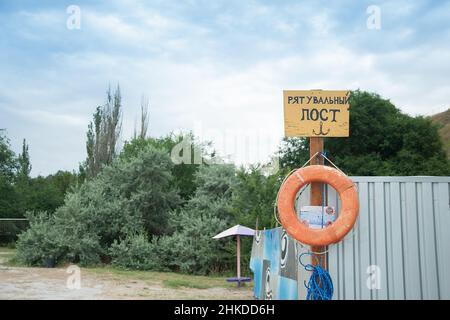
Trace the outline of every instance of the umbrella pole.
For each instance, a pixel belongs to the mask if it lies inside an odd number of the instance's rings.
[[[240,279],[241,275],[240,268],[240,235],[237,235],[237,272],[238,282],[238,286],[240,286]]]

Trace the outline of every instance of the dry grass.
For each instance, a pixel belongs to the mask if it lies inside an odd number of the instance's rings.
[[[114,278],[118,280],[138,280],[156,283],[158,282],[163,284],[164,286],[172,288],[182,288],[180,287],[188,288],[205,289],[217,287],[226,288],[235,288],[237,284],[226,282],[225,277],[213,276],[201,276],[191,275],[169,272],[140,271],[132,270],[122,270],[108,266],[104,267],[88,268],[87,270],[100,276],[105,276]],[[252,288],[250,284],[248,288]]]
[[[54,268],[33,268],[13,265],[15,250],[7,248],[0,248],[0,284],[0,299],[182,299],[206,299],[221,300],[236,299],[253,299],[252,285],[237,288],[235,284],[226,282],[225,276],[199,276],[168,272],[162,272],[127,270],[123,270],[108,266],[85,268],[81,268],[82,282],[82,290],[67,290],[66,286],[67,276],[65,265]]]

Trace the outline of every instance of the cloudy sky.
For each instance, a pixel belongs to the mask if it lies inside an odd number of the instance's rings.
[[[23,137],[29,142],[34,175],[54,173],[59,169],[74,170],[85,157],[85,133],[94,108],[103,103],[108,85],[121,85],[124,106],[123,141],[131,136],[139,112],[141,96],[145,94],[150,100],[150,135],[159,136],[179,129],[194,130],[202,138],[212,138],[223,155],[241,163],[265,160],[275,148],[283,134],[282,93],[283,89],[361,89],[376,92],[389,99],[403,111],[411,115],[428,115],[446,110],[450,104],[450,1],[292,1],[195,1],[102,1],[94,4],[89,1],[29,1],[1,0],[0,8],[0,128],[6,128],[14,150],[19,153]],[[69,5],[76,5],[80,10],[80,29],[68,28],[67,23],[73,16]],[[372,4],[380,10],[380,29],[368,28],[373,13]],[[260,146],[254,151],[245,144]]]

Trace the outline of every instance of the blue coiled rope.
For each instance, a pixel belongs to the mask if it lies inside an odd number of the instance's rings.
[[[334,289],[331,277],[327,271],[321,267],[318,262],[315,266],[311,264],[303,264],[301,260],[303,255],[313,255],[309,252],[304,252],[299,257],[299,263],[304,267],[306,271],[312,272],[311,276],[307,284],[305,280],[304,284],[307,290],[307,295],[306,300],[331,300],[333,296]],[[318,258],[314,256],[316,259]]]

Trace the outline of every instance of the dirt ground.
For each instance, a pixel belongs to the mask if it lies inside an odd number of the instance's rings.
[[[146,280],[125,278],[112,274],[105,273],[99,274],[87,269],[81,269],[81,284],[80,289],[69,289],[66,283],[69,276],[65,268],[39,268],[9,267],[4,264],[6,260],[0,252],[0,299],[38,299],[42,300],[55,299],[59,300],[74,299],[100,300],[105,299],[212,299],[220,300],[231,299],[252,299],[252,290],[248,287],[241,288],[223,287],[216,287],[201,289],[180,287],[174,288],[164,286],[163,282],[156,279]]]

